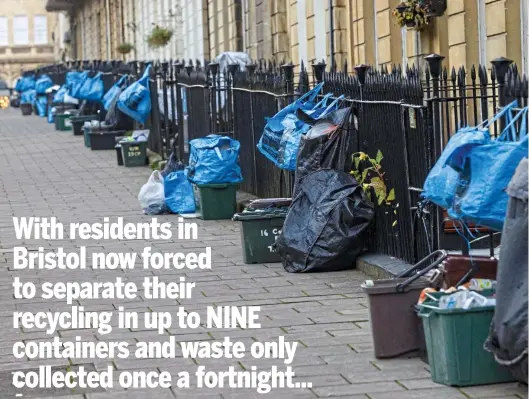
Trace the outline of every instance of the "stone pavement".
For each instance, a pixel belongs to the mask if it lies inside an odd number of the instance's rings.
[[[182,274],[198,285],[190,300],[147,300],[143,298],[126,302],[103,300],[78,301],[87,310],[114,310],[120,305],[135,311],[175,311],[179,303],[203,315],[205,305],[261,305],[261,330],[207,330],[203,327],[193,330],[168,329],[161,338],[154,330],[113,330],[109,335],[99,335],[95,329],[64,330],[57,333],[64,340],[80,336],[87,340],[125,340],[132,343],[138,340],[166,340],[173,334],[179,341],[219,340],[226,336],[246,342],[276,340],[279,335],[300,343],[293,365],[298,381],[312,381],[312,390],[278,390],[264,396],[275,398],[296,398],[333,397],[384,399],[431,398],[526,398],[526,387],[511,384],[455,389],[431,383],[427,366],[417,359],[380,360],[374,359],[366,300],[358,286],[365,277],[358,271],[318,274],[287,274],[280,264],[245,265],[242,258],[238,224],[230,221],[199,221],[199,242],[179,241],[81,241],[66,239],[59,241],[32,240],[16,241],[12,225],[12,216],[55,216],[64,224],[74,221],[96,222],[107,216],[123,216],[127,222],[149,221],[149,217],[141,214],[137,198],[138,191],[150,174],[149,168],[126,168],[117,166],[114,151],[91,151],[85,148],[81,137],[74,137],[71,132],[57,132],[40,117],[20,117],[20,110],[0,110],[0,263],[3,273],[0,277],[0,398],[15,397],[8,388],[11,371],[37,368],[41,365],[72,366],[85,363],[88,368],[105,369],[109,363],[117,370],[168,370],[175,376],[182,370],[193,372],[199,363],[212,370],[223,370],[233,364],[238,370],[249,369],[253,365],[264,367],[281,364],[276,360],[192,360],[182,358],[157,360],[117,359],[110,363],[104,360],[16,360],[12,355],[12,345],[16,340],[35,341],[51,338],[42,330],[16,330],[12,328],[12,310],[52,310],[69,309],[63,301],[13,300],[11,283],[14,274],[31,281],[108,281],[120,276],[129,281],[141,282],[144,276],[158,275],[162,281],[177,281]],[[126,272],[118,271],[16,271],[12,270],[12,247],[23,244],[32,249],[61,246],[72,251],[84,244],[94,251],[139,251],[147,245],[162,251],[199,251],[206,246],[211,246],[215,260],[211,271],[158,271],[138,269]],[[25,393],[23,397],[79,399],[249,398],[262,396],[251,390],[212,389],[199,391],[195,388],[180,390],[174,387],[170,390],[146,390],[126,391],[116,388],[109,392],[52,391]],[[174,214],[159,217],[163,221],[176,221]]]

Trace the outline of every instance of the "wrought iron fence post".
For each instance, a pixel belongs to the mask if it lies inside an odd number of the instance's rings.
[[[211,133],[215,134],[217,131],[217,99],[217,77],[219,70],[219,64],[215,62],[211,62],[209,65],[210,73],[211,71],[212,80],[211,93],[210,97],[211,103],[211,111],[210,115],[211,121]]]
[[[232,90],[236,72],[239,68],[239,64],[228,64],[227,82],[226,89],[227,90],[226,101],[228,124],[227,128],[229,133],[230,131],[234,136],[234,119],[233,98],[233,94]]]
[[[163,147],[161,142],[160,121],[160,115],[158,98],[157,65],[153,65],[150,73],[149,80],[151,96],[151,102],[152,106],[151,111],[151,118],[149,140],[153,151],[159,154],[164,158]]]
[[[312,65],[314,76],[316,80],[316,84],[318,84],[322,82],[323,80],[323,75],[325,71],[326,67],[325,61],[324,63],[323,61],[316,64],[314,64]]]
[[[182,60],[182,63],[177,62],[174,66],[175,70],[175,75],[174,82],[175,80],[176,101],[177,123],[178,138],[179,158],[182,161],[184,161],[185,154],[184,149],[184,128],[183,101],[181,94],[182,94],[182,90],[179,86],[179,76],[181,71],[185,66]]]
[[[360,102],[358,116],[358,132],[357,145],[356,152],[360,152],[362,149],[362,138],[360,134],[361,130],[361,122],[365,120],[364,110],[364,106],[362,102],[364,100],[364,96],[363,89],[366,82],[367,73],[371,66],[365,64],[361,64],[354,67],[358,78],[359,86],[359,96]]]
[[[432,132],[434,148],[434,156],[437,160],[442,152],[443,134],[441,127],[440,100],[440,79],[442,71],[442,62],[445,57],[437,54],[431,54],[425,57],[425,58],[428,63],[432,84],[432,97],[428,99],[428,108],[431,116],[432,126]],[[437,208],[435,223],[436,227],[434,230],[436,236],[434,240],[436,243],[435,249],[440,248],[441,246],[441,241],[444,215],[441,208]],[[463,247],[463,253],[468,252],[468,248]]]
[[[252,186],[256,194],[257,191],[257,168],[256,145],[255,118],[254,111],[254,101],[253,82],[253,78],[257,65],[255,64],[250,64],[246,66],[249,76],[250,98],[250,119],[252,139],[252,157],[253,167],[252,176],[253,182]]]
[[[513,61],[504,57],[500,57],[495,59],[491,61],[496,73],[496,77],[498,84],[499,103],[499,107],[503,107],[507,105],[506,103],[505,86],[506,75]],[[500,123],[500,129],[502,132],[506,125],[505,118],[501,118]]]

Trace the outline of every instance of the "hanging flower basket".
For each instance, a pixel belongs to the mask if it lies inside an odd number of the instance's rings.
[[[124,55],[130,53],[134,48],[132,44],[128,43],[122,43],[116,48],[117,52]]]
[[[173,31],[167,28],[161,27],[156,25],[151,32],[147,38],[148,45],[152,48],[158,48],[163,47],[167,45],[171,39],[173,35]]]
[[[396,19],[400,27],[412,27],[418,30],[420,30],[430,23],[429,10],[424,1],[418,0],[409,0],[402,2],[394,9],[393,14]]]

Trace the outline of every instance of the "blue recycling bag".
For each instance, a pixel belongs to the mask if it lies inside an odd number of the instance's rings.
[[[19,78],[15,86],[15,90],[19,92],[20,93],[26,92],[26,91],[35,89],[35,80],[34,76],[25,76],[20,78]]]
[[[56,121],[55,120],[56,107],[50,107],[47,118],[48,123],[52,124]]]
[[[212,134],[202,138],[195,139],[190,141],[190,156],[189,165],[186,169],[186,174],[189,180],[198,185],[205,184],[240,183],[243,179],[238,160],[240,148],[240,142],[229,137]]]
[[[67,85],[63,85],[54,95],[52,101],[54,103],[64,103],[65,96],[67,93],[68,92]]]
[[[36,104],[37,112],[38,116],[42,117],[46,117],[47,115],[48,106],[47,97],[44,95],[38,95],[36,99]]]
[[[79,90],[78,95],[78,99],[96,102],[100,102],[103,98],[104,94],[104,84],[102,78],[102,72],[98,72],[93,78],[88,77],[84,80]]]
[[[463,153],[458,155],[463,161],[453,205],[448,211],[448,215],[453,219],[473,222],[478,226],[484,226],[497,231],[502,231],[508,204],[508,195],[505,190],[513,176],[516,169],[521,160],[529,156],[527,122],[528,107],[525,107],[513,117],[498,139],[466,149]],[[520,127],[518,132],[514,129],[518,121]],[[462,162],[457,159],[456,164]]]
[[[77,83],[83,80],[87,77],[87,73],[85,72],[71,71],[66,73],[66,79],[66,83],[65,83],[68,89],[70,89]]]
[[[279,147],[284,130],[283,122],[287,115],[296,113],[298,109],[309,111],[315,107],[316,103],[314,102],[321,91],[323,86],[323,82],[316,86],[297,100],[282,109],[272,117],[266,119],[266,124],[262,135],[257,146],[260,152],[270,160],[276,164],[278,155]]]
[[[23,92],[22,91],[21,98],[21,104],[35,104],[36,100],[36,92],[34,89],[30,89]]]
[[[50,77],[46,75],[42,75],[36,82],[35,87],[37,94],[41,95],[46,94],[46,90],[53,86],[53,82]]]
[[[129,116],[136,121],[145,124],[146,121],[151,111],[151,103],[149,83],[151,67],[150,64],[146,69],[143,76],[137,81],[133,83],[119,95],[119,98],[117,104],[120,111]]]
[[[489,128],[494,122],[507,115],[516,104],[513,102],[500,111],[492,118],[475,127],[467,127],[460,129],[455,135],[451,137],[444,149],[440,157],[429,173],[423,185],[422,197],[443,208],[448,209],[452,206],[457,188],[459,183],[459,171],[463,166],[464,160],[462,155],[475,146],[490,142],[490,137]],[[447,163],[450,159],[450,165]]]
[[[80,100],[80,92],[83,85],[86,79],[88,79],[88,73],[86,72],[78,73],[80,72],[71,72],[68,74],[76,74],[71,76],[69,78],[67,74],[67,83],[70,96]]]
[[[106,110],[108,111],[111,107],[116,97],[120,95],[123,90],[126,86],[128,75],[125,75],[121,77],[121,79],[117,82],[116,82],[104,96],[102,101],[105,109]]]
[[[184,171],[180,170],[180,171],[171,172],[164,179],[165,204],[173,213],[180,214],[195,213],[195,202],[193,188]]]
[[[275,163],[278,168],[291,171],[296,171],[297,157],[299,149],[302,135],[306,134],[312,126],[300,120],[296,114],[288,114],[282,122],[284,129],[281,140],[279,144],[277,159]],[[337,109],[340,101],[344,99],[343,95],[337,98],[328,105],[328,101],[333,94],[328,94],[311,110],[303,112],[311,116],[312,120],[317,120],[326,116]]]

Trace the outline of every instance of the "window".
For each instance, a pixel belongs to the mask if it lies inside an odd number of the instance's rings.
[[[47,21],[47,17],[42,15],[38,15],[34,17],[34,43],[38,45],[48,44],[48,36]]]
[[[0,46],[6,46],[9,44],[8,41],[8,21],[7,17],[0,17]]]
[[[28,16],[14,16],[14,45],[25,45],[29,44],[28,23]]]

